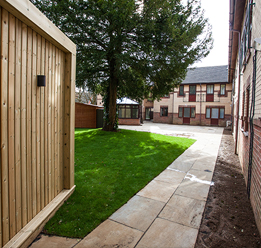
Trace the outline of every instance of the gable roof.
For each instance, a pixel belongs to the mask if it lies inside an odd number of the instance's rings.
[[[139,105],[139,103],[130,99],[126,97],[119,99],[117,99],[117,104],[121,104],[132,105]]]
[[[181,84],[190,84],[209,83],[227,83],[228,81],[228,69],[227,65],[223,65],[223,66],[200,67],[188,69],[187,75],[185,79]]]

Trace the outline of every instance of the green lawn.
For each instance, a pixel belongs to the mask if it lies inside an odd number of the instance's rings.
[[[96,227],[130,199],[136,193],[174,161],[185,150],[196,141],[195,140],[136,131],[122,130],[118,132],[105,132],[99,129],[76,129],[75,134],[75,180],[76,188],[73,194],[58,211],[45,227],[45,231],[49,234],[53,234],[62,236],[83,238]]]

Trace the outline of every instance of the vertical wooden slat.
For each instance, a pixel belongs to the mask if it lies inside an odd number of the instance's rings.
[[[45,205],[45,196],[46,192],[45,181],[45,148],[44,144],[45,140],[45,128],[44,124],[45,108],[45,99],[44,95],[45,91],[45,88],[41,87],[40,92],[40,111],[41,109],[40,118],[40,132],[41,130],[40,137],[41,137],[40,141],[40,145],[41,157],[40,156],[41,164],[41,209],[43,209]],[[40,73],[41,75],[45,75],[45,39],[43,38],[41,38],[41,69]]]
[[[61,174],[60,181],[60,189],[61,191],[64,187],[63,182],[63,164],[64,166],[63,159],[64,159],[63,156],[64,152],[63,148],[64,140],[63,141],[64,135],[64,127],[63,123],[64,119],[64,83],[65,77],[64,79],[65,70],[64,65],[65,67],[65,56],[64,52],[62,52],[61,61],[61,109],[60,124],[61,128],[60,147],[60,164],[61,162],[60,169],[60,176]]]
[[[1,155],[0,160],[0,247],[2,247],[2,170],[2,162]],[[2,9],[0,6],[0,36],[2,42]],[[2,58],[0,61],[0,71],[2,71],[2,60],[3,59],[2,55],[2,44],[0,44],[0,54],[1,58]],[[2,130],[2,126],[1,121],[2,123],[2,109],[0,106],[0,130]],[[2,131],[0,131],[0,155],[2,151],[1,149],[2,147],[2,140],[1,135],[2,137]],[[2,93],[2,79],[0,75],[0,90]],[[0,92],[0,104],[2,107],[2,95]]]
[[[32,202],[33,206],[32,207],[33,213],[33,217],[36,215],[37,211],[37,181],[36,183],[37,178],[36,165],[37,167],[36,160],[36,146],[37,142],[36,137],[36,100],[37,90],[36,79],[36,75],[37,51],[37,36],[35,31],[33,31],[33,35],[32,52],[33,50],[32,57]]]
[[[55,48],[55,86],[54,84],[55,90],[54,88],[55,96],[55,102],[54,100],[55,108],[55,150],[55,186],[54,191],[55,189],[55,196],[57,195],[58,189],[58,61],[59,55],[58,48]]]
[[[58,150],[57,157],[57,166],[58,164],[57,172],[58,176],[57,181],[57,193],[58,195],[61,190],[60,179],[61,175],[61,171],[60,169],[62,165],[60,163],[60,145],[61,129],[60,125],[61,105],[60,101],[61,99],[61,52],[62,51],[58,50],[58,59],[57,80],[57,119],[58,134],[57,137],[58,138],[57,145],[58,145],[57,150]]]
[[[48,165],[48,140],[48,99],[49,79],[48,63],[49,51],[49,44],[46,40],[45,45],[46,43],[45,50],[45,73],[44,73],[46,76],[46,86],[44,90],[44,100],[45,104],[44,107],[45,111],[44,116],[45,116],[44,121],[44,130],[45,136],[44,140],[45,160],[44,164],[45,172],[45,204],[46,206],[49,202],[49,186]]]
[[[41,160],[40,141],[41,139],[40,134],[41,130],[39,129],[41,128],[40,123],[40,114],[41,110],[40,101],[40,87],[36,87],[36,194],[37,198],[36,205],[36,213],[39,213],[41,209],[41,196],[42,192],[41,191]],[[38,35],[36,37],[37,41],[36,64],[36,75],[40,75],[41,65],[41,37],[42,36]]]
[[[0,90],[1,98],[1,190],[2,188],[1,195],[1,212],[2,216],[1,217],[2,235],[1,242],[4,246],[9,240],[9,187],[8,164],[8,132],[7,134],[8,126],[8,25],[9,27],[8,12],[2,8],[1,17],[1,72],[0,77],[1,75],[1,92]]]
[[[26,88],[27,94],[27,100],[26,104],[27,108],[26,115],[26,123],[27,129],[26,138],[27,150],[26,148],[27,154],[27,158],[26,156],[27,164],[27,199],[28,205],[27,203],[28,215],[28,221],[30,221],[33,217],[32,193],[32,29],[28,27],[27,38],[27,61],[26,72],[27,90]]]
[[[65,94],[64,125],[64,189],[70,189],[74,184],[74,133],[75,111],[75,102],[74,104],[75,98],[74,94],[75,88],[75,74],[76,56],[72,54],[66,54],[65,71],[65,91],[64,96]]]
[[[17,233],[22,227],[22,200],[21,198],[22,194],[21,187],[22,189],[21,180],[21,147],[20,149],[21,141],[21,134],[20,130],[21,122],[21,70],[21,53],[22,49],[21,44],[21,21],[17,19],[16,20],[16,45],[15,43],[16,49],[16,54],[15,60],[16,58],[15,67],[15,169],[16,177],[15,175],[16,181],[16,227]]]
[[[49,43],[49,47],[48,66],[48,111],[48,186],[49,190],[48,199],[49,203],[52,199],[52,124],[51,126],[52,118],[52,45],[53,44]]]
[[[26,118],[26,113],[27,115],[26,108],[27,86],[26,74],[27,56],[27,25],[23,24],[22,25],[22,55],[21,62],[22,60],[21,79],[21,157],[22,189],[22,224],[23,228],[27,223],[28,222],[27,203],[27,174],[26,163],[27,165],[26,156],[27,150],[26,137],[27,133]]]
[[[51,199],[53,199],[55,195],[55,46],[52,46],[52,88],[51,92],[52,98],[51,102],[52,108],[51,129],[52,127],[52,156],[52,162],[51,173],[52,177],[51,192]]]
[[[14,156],[15,152],[14,141],[14,110],[15,106],[14,102],[15,102],[14,96],[15,88],[14,90],[15,84],[15,17],[9,13],[9,61],[8,65],[9,69],[8,88],[8,136],[9,156],[8,154],[9,160],[9,164],[8,162],[9,168],[9,207],[10,229],[10,240],[16,233],[16,226],[15,222],[16,218],[15,219],[16,212],[15,207],[15,165]]]
[[[61,167],[63,166],[61,163],[61,155],[60,157],[61,151],[61,135],[62,137],[61,131],[62,133],[61,126],[61,111],[62,113],[61,106],[61,69],[62,52],[63,51],[59,50],[58,68],[58,194],[61,190]]]

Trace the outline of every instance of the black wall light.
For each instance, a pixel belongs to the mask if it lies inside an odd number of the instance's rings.
[[[40,87],[45,87],[46,85],[46,76],[44,75],[37,75],[37,86]]]

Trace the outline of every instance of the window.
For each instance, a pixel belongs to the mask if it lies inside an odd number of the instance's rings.
[[[196,85],[190,85],[189,90],[189,102],[195,102],[196,100]]]
[[[170,98],[170,95],[168,94],[166,94],[161,97],[163,98]]]
[[[183,107],[179,107],[179,118],[183,117]]]
[[[161,107],[160,110],[160,116],[168,116],[168,107]]]
[[[184,96],[184,85],[180,85],[179,88],[179,94],[180,96]]]
[[[242,128],[243,128],[245,132],[248,131],[249,112],[249,100],[250,88],[248,87],[244,93],[243,96],[243,101],[242,118],[243,116],[242,121]]]
[[[137,105],[118,105],[118,117],[121,119],[138,119],[139,117],[139,106]]]
[[[178,112],[179,118],[185,117],[183,118],[195,118],[195,107],[179,107],[179,114]]]
[[[225,115],[225,109],[224,108],[220,108],[220,119],[224,119]]]
[[[223,96],[226,94],[226,85],[225,84],[221,84],[220,87],[220,95]]]
[[[223,107],[207,107],[206,110],[206,118],[209,119],[209,118],[214,119],[224,119],[225,117],[225,108]]]
[[[189,88],[189,93],[193,95],[196,94],[196,86],[195,85],[191,85]]]
[[[241,42],[240,53],[240,68],[242,68],[243,64],[246,63],[247,63],[247,58],[249,53],[249,49],[251,46],[251,41],[252,23],[252,12],[253,0],[249,0],[248,3],[245,17],[243,30]]]
[[[214,92],[214,85],[207,85],[207,94],[213,94]]]

